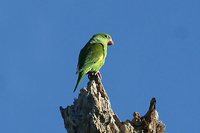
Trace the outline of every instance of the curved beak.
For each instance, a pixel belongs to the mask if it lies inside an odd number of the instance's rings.
[[[110,39],[109,43],[108,41],[108,46],[114,45],[114,43],[112,39]]]

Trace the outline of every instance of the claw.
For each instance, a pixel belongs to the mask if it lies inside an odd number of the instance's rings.
[[[101,80],[102,78],[100,71],[98,71],[94,74]]]

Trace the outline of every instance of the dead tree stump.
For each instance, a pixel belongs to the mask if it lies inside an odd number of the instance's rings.
[[[80,93],[78,97],[71,106],[67,106],[66,108],[60,107],[60,111],[63,119],[66,130],[70,133],[164,133],[165,125],[159,120],[159,116],[156,107],[156,99],[154,98],[151,99],[149,110],[147,112],[144,116],[141,116],[139,112],[133,112],[133,120],[127,120],[124,122],[120,121],[116,113],[112,110],[110,101],[108,96],[103,86],[102,82],[95,77],[91,77],[87,87],[80,90]]]

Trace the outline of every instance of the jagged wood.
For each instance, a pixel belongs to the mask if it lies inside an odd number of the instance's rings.
[[[60,111],[63,119],[66,130],[70,133],[164,133],[165,126],[159,119],[158,113],[156,110],[156,99],[154,98],[151,99],[149,110],[147,112],[144,116],[140,116],[139,112],[133,112],[133,120],[126,120],[125,122],[121,122],[116,113],[112,110],[109,98],[105,90],[101,81],[97,77],[93,76],[94,77],[90,77],[87,88],[81,89],[78,97],[71,106],[67,106],[66,108],[60,107]]]

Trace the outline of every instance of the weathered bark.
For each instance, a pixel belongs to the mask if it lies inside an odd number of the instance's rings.
[[[68,132],[69,133],[164,133],[165,127],[165,125],[160,121],[158,117],[158,113],[156,110],[156,99],[152,98],[149,109],[145,115],[141,117],[139,113],[134,111],[133,115],[133,119],[131,120],[126,120],[125,122],[121,122],[116,113],[112,110],[109,98],[103,86],[101,81],[100,81],[95,77],[91,77],[87,88],[85,88],[81,89],[81,90],[77,100],[76,98],[73,104],[74,105],[68,106],[64,109],[65,108],[60,107],[61,114],[63,119],[64,119],[64,123],[65,127]]]

